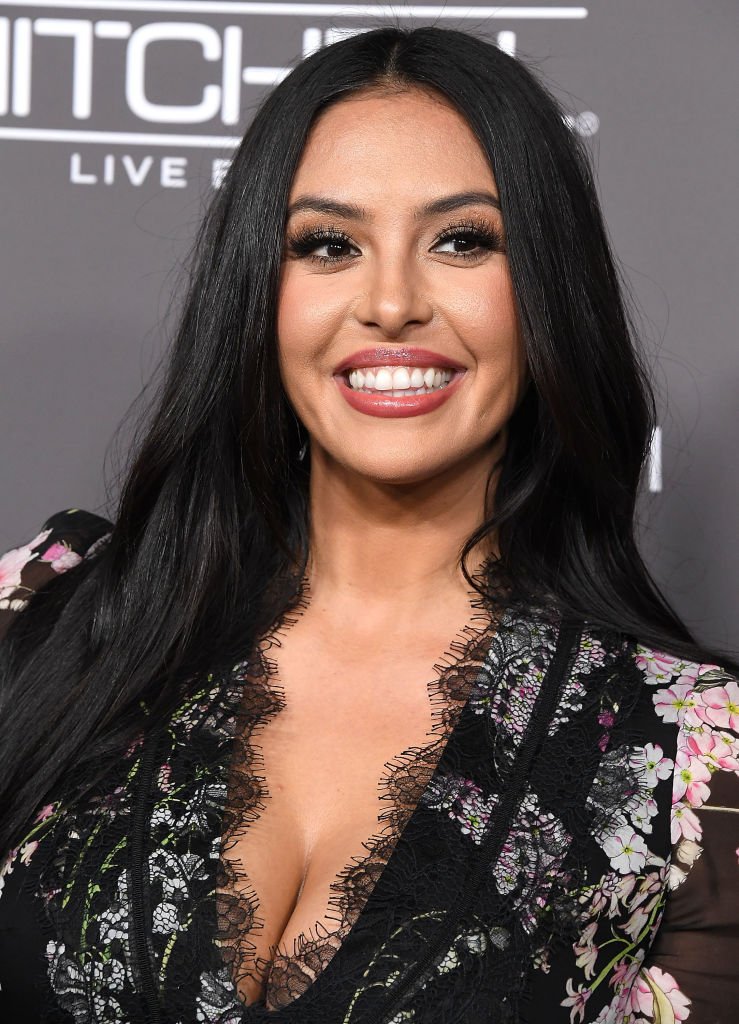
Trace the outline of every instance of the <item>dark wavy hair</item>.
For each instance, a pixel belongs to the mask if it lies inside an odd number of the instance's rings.
[[[459,553],[469,583],[465,559],[483,536],[497,530],[500,559],[486,589],[492,601],[532,594],[555,608],[683,656],[699,659],[705,654],[659,592],[641,559],[634,536],[635,505],[655,419],[653,395],[634,340],[584,145],[567,126],[562,109],[530,68],[484,40],[453,29],[382,27],[327,46],[299,63],[258,108],[199,232],[179,326],[145,431],[134,446],[110,539],[96,554],[43,587],[9,630],[0,659],[0,805],[3,811],[0,848],[11,848],[37,809],[63,781],[110,762],[135,731],[161,721],[204,672],[219,671],[245,656],[254,640],[294,603],[308,555],[308,461],[298,461],[302,430],[281,385],[276,348],[276,310],[289,190],[314,119],[325,108],[363,90],[427,89],[446,98],[464,117],[490,161],[500,196],[512,280],[532,380],[511,421],[492,513]]]

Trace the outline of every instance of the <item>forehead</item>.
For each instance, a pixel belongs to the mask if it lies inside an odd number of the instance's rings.
[[[418,198],[454,188],[495,187],[493,173],[486,156],[465,118],[444,97],[417,89],[403,91],[370,91],[357,94],[332,105],[316,119],[309,135],[293,182],[292,197],[302,190],[319,186],[326,192],[332,189],[362,193],[367,197],[395,192],[412,192]]]

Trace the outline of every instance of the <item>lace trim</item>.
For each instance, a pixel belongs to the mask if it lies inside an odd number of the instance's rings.
[[[265,810],[269,797],[262,749],[254,737],[285,705],[285,692],[279,680],[276,660],[268,654],[310,605],[309,581],[302,579],[296,600],[257,644],[253,655],[234,672],[243,689],[239,709],[230,722],[233,748],[217,884],[217,940],[237,990],[241,991],[247,978],[258,983],[264,995],[257,1002],[269,1010],[283,1008],[307,991],[326,969],[362,913],[400,837],[432,779],[441,756],[483,667],[499,622],[486,599],[470,589],[471,617],[436,663],[432,680],[427,685],[433,722],[428,745],[409,747],[387,763],[379,781],[380,799],[388,804],[377,817],[381,828],[362,843],[366,854],[353,856],[331,883],[325,918],[336,925],[328,928],[321,921],[294,939],[292,953],[277,944],[270,947],[271,959],[258,956],[251,936],[264,928],[259,897],[240,860],[227,857]],[[482,583],[488,571],[486,562],[472,577]]]

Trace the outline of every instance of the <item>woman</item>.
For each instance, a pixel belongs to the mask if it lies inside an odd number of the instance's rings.
[[[481,40],[450,30],[384,28],[331,45],[303,61],[266,99],[249,129],[202,230],[190,289],[159,401],[127,478],[115,525],[78,509],[60,513],[4,561],[2,848],[6,856],[0,965],[5,1005],[18,1019],[85,1022],[308,1022],[727,1021],[736,995],[737,914],[730,907],[734,817],[708,808],[737,800],[737,679],[700,649],[651,583],[633,539],[634,503],[653,421],[652,397],[633,347],[587,161],[553,100],[523,65]]]

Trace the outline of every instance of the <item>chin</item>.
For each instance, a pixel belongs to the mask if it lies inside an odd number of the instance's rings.
[[[431,480],[447,471],[449,467],[447,463],[441,464],[436,460],[410,459],[406,458],[382,459],[370,463],[363,461],[349,465],[352,470],[367,480],[381,484],[394,485],[416,485]]]

